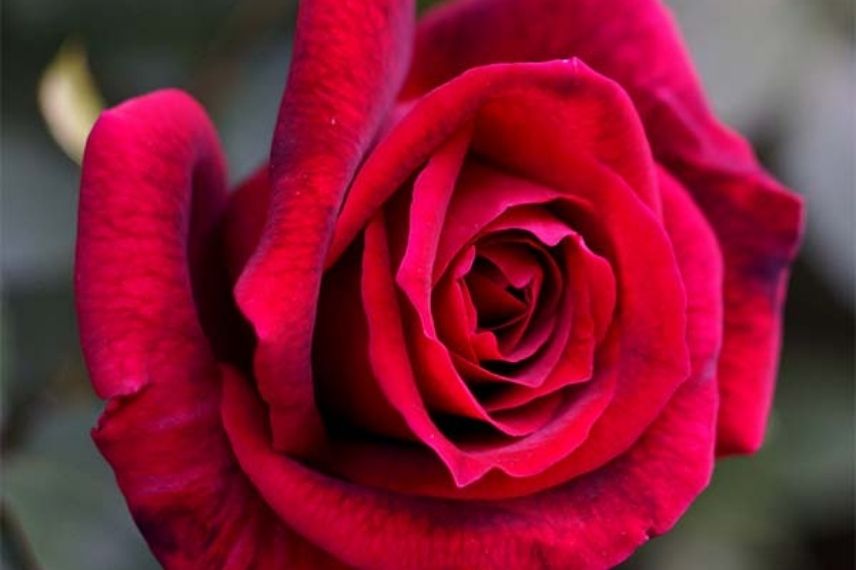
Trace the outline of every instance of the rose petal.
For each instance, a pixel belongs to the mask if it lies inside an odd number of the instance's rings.
[[[470,70],[415,102],[405,115],[379,143],[356,177],[338,219],[327,262],[329,267],[365,225],[374,213],[435,150],[455,132],[474,118],[479,119],[486,108],[491,117],[486,123],[494,122],[495,114],[510,113],[509,120],[529,118],[536,120],[514,134],[508,133],[508,121],[500,121],[505,130],[502,142],[539,147],[556,145],[609,167],[640,195],[641,200],[655,211],[659,212],[659,201],[651,158],[641,125],[626,94],[614,83],[594,72],[577,60],[487,66]],[[482,138],[497,134],[483,133]],[[498,164],[505,164],[501,156]]]
[[[598,361],[599,376],[571,408],[559,414],[549,429],[506,447],[486,449],[450,460],[455,450],[430,421],[416,388],[393,404],[405,418],[419,424],[417,434],[443,456],[459,483],[475,481],[493,467],[520,479],[486,475],[480,490],[493,495],[528,493],[602,466],[630,447],[657,416],[690,372],[686,346],[685,295],[669,240],[661,225],[659,212],[643,188],[647,173],[656,173],[633,109],[619,88],[576,61],[491,66],[470,71],[421,99],[380,145],[360,173],[343,208],[328,263],[335,261],[337,248],[350,244],[350,232],[365,222],[362,217],[387,200],[412,172],[411,162],[420,163],[459,127],[475,119],[472,151],[492,164],[501,163],[533,183],[517,177],[509,187],[526,203],[545,201],[526,196],[527,188],[553,187],[559,190],[542,192],[551,201],[562,199],[565,219],[617,268],[622,334],[615,333],[605,344],[622,341],[621,350],[605,351]],[[596,153],[606,139],[616,143],[625,157],[605,164]],[[387,382],[398,391],[411,384],[412,371],[387,369]],[[394,295],[394,289],[386,289],[373,306],[365,308],[369,318]],[[558,469],[533,477],[578,446]],[[525,465],[514,458],[522,451],[531,458]],[[392,346],[372,349],[378,354],[392,354]],[[389,321],[376,329],[382,331],[400,326]],[[632,179],[643,185],[642,193],[627,184]],[[363,259],[378,259],[379,252],[367,252]],[[615,400],[602,416],[603,406],[611,397]],[[599,119],[594,126],[589,121],[594,109]],[[380,276],[391,269],[377,268],[375,275]],[[566,128],[579,122],[579,128]]]
[[[220,415],[219,372],[211,360],[194,362],[195,355],[171,353],[173,369],[154,369],[152,381],[134,394],[117,397],[111,401],[93,432],[93,437],[100,451],[110,462],[133,517],[153,553],[163,566],[171,570],[189,570],[201,568],[261,569],[339,567],[338,563],[308,543],[283,524],[264,502],[239,468],[224,434]]]
[[[523,477],[538,473],[561,458],[564,452],[575,447],[585,438],[587,431],[609,400],[614,383],[611,376],[596,382],[580,397],[568,403],[549,425],[526,438],[503,445],[494,445],[487,441],[479,441],[461,448],[441,431],[431,416],[419,392],[413,364],[406,342],[404,323],[397,303],[388,302],[396,297],[392,279],[386,230],[383,218],[379,216],[372,221],[365,233],[362,280],[363,304],[368,325],[368,343],[369,359],[379,386],[389,403],[399,412],[409,428],[424,444],[433,449],[446,465],[458,486],[465,486],[480,478],[491,469],[498,469],[515,477]],[[427,364],[440,362],[429,357]]]
[[[161,359],[157,348],[185,348],[184,337],[207,345],[198,314],[211,307],[196,305],[201,300],[196,291],[208,275],[200,274],[200,262],[214,244],[214,233],[226,199],[223,160],[216,135],[203,110],[188,96],[178,91],[161,91],[129,101],[101,115],[90,136],[83,164],[75,273],[77,306],[83,350],[96,391],[103,398],[135,393],[150,382],[150,357]]]
[[[755,452],[762,444],[774,392],[782,329],[782,314],[790,268],[797,251],[802,232],[803,214],[801,201],[789,194],[763,173],[753,172],[742,175],[706,176],[688,171],[679,178],[686,188],[704,189],[705,194],[695,193],[696,200],[716,233],[724,257],[725,329],[717,373],[720,389],[719,425],[717,451],[721,455]],[[719,201],[713,199],[717,192],[727,197]]]
[[[673,20],[658,0],[622,0],[606,3],[595,0],[467,0],[445,4],[424,17],[417,32],[414,62],[402,95],[406,98],[421,94],[475,67],[501,62],[539,61],[578,56],[598,71],[618,82],[629,94],[640,112],[655,156],[691,191],[721,242],[725,261],[725,337],[719,368],[721,392],[719,444],[720,453],[744,453],[756,450],[762,441],[774,384],[781,330],[781,313],[789,267],[797,251],[802,231],[802,202],[763,172],[747,144],[713,118]]]
[[[316,335],[316,365],[318,386],[322,399],[331,410],[330,416],[337,419],[346,418],[352,424],[376,433],[407,439],[412,437],[408,430],[400,428],[402,422],[389,417],[398,415],[390,406],[376,385],[366,357],[367,347],[356,339],[365,339],[367,335],[364,311],[359,296],[360,271],[358,264],[353,263],[354,256],[350,251],[330,271],[325,277],[320,305],[318,328]],[[524,426],[509,414],[501,419],[488,416],[458,375],[444,348],[435,337],[429,337],[432,342],[430,348],[411,341],[409,349],[422,351],[427,363],[421,366],[415,356],[415,371],[419,377],[422,395],[434,409],[457,413],[486,421],[507,433],[523,434],[532,432],[536,423],[528,409],[523,411],[527,418]],[[442,316],[451,316],[459,310],[445,303]],[[421,325],[409,328],[412,335],[421,334]],[[538,406],[545,410],[546,403]]]
[[[483,400],[487,409],[493,411],[513,408],[572,384],[586,381],[593,376],[594,352],[598,343],[602,341],[612,320],[615,303],[615,278],[607,261],[590,251],[580,239],[565,247],[569,274],[570,294],[573,304],[573,321],[569,330],[570,338],[562,357],[541,385],[529,388],[510,386],[503,390],[498,390]]]
[[[370,363],[379,387],[388,402],[396,409],[411,431],[426,445],[435,451],[445,462],[458,485],[463,486],[478,478],[486,471],[487,467],[459,451],[440,431],[429,416],[418,390],[404,335],[401,314],[397,305],[390,261],[388,239],[383,217],[379,214],[367,227],[364,234],[364,248],[362,272],[362,299],[368,326],[368,349]]]
[[[408,297],[419,315],[431,315],[431,271],[449,202],[455,190],[457,177],[470,142],[471,132],[465,128],[439,149],[415,181],[409,214],[408,234],[400,237],[407,242],[404,255],[396,273],[396,282]],[[424,319],[425,334],[433,334],[432,322]]]
[[[489,330],[505,327],[512,323],[520,320],[527,307],[526,302],[510,291],[511,285],[507,282],[498,281],[484,271],[476,271],[471,273],[465,278],[466,285],[471,293],[479,319],[479,326]]]
[[[505,241],[505,243],[491,243],[479,248],[483,255],[489,256],[493,253],[494,260],[508,272],[523,277],[530,291],[530,300],[527,313],[517,328],[517,334],[507,335],[500,339],[493,330],[488,333],[497,340],[496,349],[489,354],[482,355],[482,360],[491,358],[513,365],[528,359],[544,347],[545,343],[549,340],[563,341],[560,334],[552,334],[557,328],[556,322],[565,319],[570,323],[572,316],[570,312],[571,303],[567,302],[563,293],[566,277],[551,253],[530,236],[512,236],[497,237],[497,241]],[[504,258],[497,250],[504,250],[517,256]],[[515,261],[520,262],[515,268]],[[525,226],[518,229],[526,230]]]
[[[414,10],[412,1],[391,0],[347,2],[317,0],[300,4],[293,58],[275,132],[271,158],[271,211],[257,252],[250,261],[235,291],[240,307],[254,328],[259,341],[255,361],[255,374],[261,391],[270,406],[270,418],[279,450],[310,454],[324,433],[314,400],[311,364],[313,326],[324,260],[337,212],[352,176],[387,116],[409,57]]]
[[[435,283],[448,269],[449,265],[460,251],[486,231],[488,227],[513,209],[529,206],[538,206],[558,197],[557,191],[534,182],[511,176],[477,161],[469,161],[462,173],[458,182],[456,191],[449,206],[449,212],[441,234],[434,267],[434,277]],[[528,282],[530,275],[527,271],[508,273],[518,287],[524,286]],[[516,267],[509,262],[506,266],[510,271]]]
[[[225,201],[223,161],[216,135],[205,113],[189,96],[177,91],[162,91],[131,100],[103,114],[91,133],[84,156],[76,266],[76,293],[82,346],[97,393],[110,400],[92,436],[111,464],[134,519],[159,561],[168,569],[216,568],[315,568],[333,562],[282,525],[239,470],[220,423],[220,375],[197,313],[207,309],[193,293],[198,280],[211,290],[219,286],[198,262],[221,252],[215,229]]]
[[[368,330],[360,286],[363,254],[362,244],[355,244],[324,276],[320,296],[313,351],[313,368],[316,394],[328,425],[341,437],[347,437],[355,431],[401,439],[415,439],[399,414],[386,398],[376,382],[370,365],[367,344]]]
[[[383,491],[338,480],[311,470],[271,448],[263,423],[264,412],[255,396],[236,374],[228,374],[222,411],[229,436],[241,465],[278,515],[296,531],[349,565],[385,569],[417,567],[518,568],[538,567],[590,569],[610,567],[620,562],[651,536],[668,531],[708,481],[712,468],[713,429],[716,397],[714,384],[708,380],[685,383],[649,431],[627,454],[596,472],[551,490],[519,499],[460,503]],[[376,456],[367,464],[376,481],[389,478],[398,483],[424,467],[410,461],[407,452],[393,451],[382,464]],[[352,459],[365,459],[361,450]]]
[[[625,347],[620,355],[621,380],[617,397],[620,405],[612,405],[593,433],[598,435],[598,443],[586,443],[587,451],[578,458],[565,462],[565,469],[574,463],[574,475],[583,472],[612,457],[634,441],[681,382],[687,378],[688,364],[686,358],[684,293],[669,240],[652,211],[644,207],[635,193],[625,187],[620,179],[599,166],[586,162],[577,163],[573,152],[545,151],[540,144],[517,146],[509,137],[484,135],[483,141],[476,128],[476,145],[494,144],[490,152],[503,157],[525,172],[537,173],[541,178],[551,178],[556,190],[490,169],[478,176],[484,180],[480,187],[491,187],[490,200],[482,199],[481,209],[486,212],[519,204],[554,202],[553,211],[559,210],[560,201],[568,202],[566,219],[588,241],[611,249],[608,255],[617,275],[622,328],[620,336]],[[475,210],[459,217],[454,212],[458,200],[467,201],[466,192],[460,192],[453,198],[448,219],[474,219]],[[517,118],[502,118],[495,116],[492,123],[496,125],[507,119],[516,125]],[[443,255],[445,241],[442,237],[438,256]],[[640,411],[631,415],[622,413],[626,408]],[[488,183],[484,181],[489,174],[492,180]]]
[[[699,211],[676,181],[661,170],[659,183],[663,193],[665,221],[677,258],[688,294],[688,319],[687,334],[694,380],[689,381],[678,391],[654,425],[656,426],[675,413],[682,414],[684,420],[698,419],[700,431],[707,421],[707,466],[711,465],[712,425],[716,406],[715,367],[721,334],[722,299],[719,285],[722,278],[721,260],[716,240]],[[342,448],[338,469],[364,484],[427,495],[473,499],[495,499],[517,494],[524,495],[564,480],[569,461],[546,470],[540,477],[523,480],[508,479],[495,472],[466,488],[458,489],[445,482],[428,457],[412,454],[401,448],[364,447]],[[703,389],[708,406],[698,410],[691,405],[676,404],[685,398],[685,393]],[[610,469],[614,462],[588,475],[582,475],[584,480]],[[678,429],[667,436],[679,438],[685,435]],[[668,470],[663,475],[668,479]]]

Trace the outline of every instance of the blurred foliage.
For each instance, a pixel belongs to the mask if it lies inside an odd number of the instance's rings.
[[[86,139],[98,116],[105,106],[89,69],[85,49],[78,41],[68,40],[61,46],[55,58],[45,70],[40,81],[38,96],[41,113],[53,137],[67,155],[77,163],[81,163]]]
[[[0,518],[3,568],[86,569],[144,570],[157,567],[131,521],[108,468],[87,435],[101,407],[88,385],[77,342],[71,280],[78,169],[52,139],[38,108],[38,82],[67,39],[76,37],[87,50],[91,72],[108,104],[158,87],[177,86],[190,90],[212,113],[230,160],[232,180],[238,180],[265,159],[287,67],[294,3],[280,0],[111,0],[6,0],[0,5],[2,32],[0,215],[3,296],[0,317],[3,464]],[[753,139],[767,165],[810,200],[806,250],[793,276],[779,386],[767,444],[755,457],[722,461],[709,488],[670,534],[655,539],[624,567],[632,569],[853,569],[854,391],[853,247],[854,145],[853,6],[851,0],[723,0],[719,2],[667,0],[676,12],[718,113]]]

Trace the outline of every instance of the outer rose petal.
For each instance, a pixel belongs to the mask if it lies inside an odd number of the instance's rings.
[[[163,91],[131,100],[101,115],[87,143],[81,184],[76,265],[76,296],[82,344],[95,388],[102,398],[135,393],[152,381],[150,357],[160,348],[183,347],[189,342],[207,344],[198,321],[191,274],[193,262],[210,246],[226,199],[223,161],[217,137],[203,110],[190,97],[178,91]]]
[[[157,558],[168,569],[226,568],[233,569],[316,568],[331,561],[280,523],[238,469],[223,432],[219,412],[219,372],[197,317],[198,298],[194,299],[192,278],[209,278],[199,263],[216,245],[215,228],[225,200],[223,163],[217,138],[203,110],[189,97],[177,91],[162,91],[130,101],[103,114],[91,134],[84,157],[76,267],[76,291],[82,346],[97,393],[111,400],[92,437],[112,465],[133,516]],[[217,288],[214,282],[206,281],[206,288]]]
[[[293,59],[275,132],[271,156],[271,210],[257,252],[248,264],[236,290],[239,306],[255,329],[259,342],[255,363],[256,377],[261,391],[270,406],[270,415],[277,447],[282,451],[311,452],[324,430],[314,401],[311,364],[311,344],[322,268],[336,216],[347,186],[382,124],[397,92],[410,54],[414,10],[412,0],[353,1],[317,0],[300,3]]]
[[[242,379],[230,371],[225,375],[223,411],[226,428],[241,465],[273,509],[293,529],[346,564],[362,568],[406,570],[436,568],[572,568],[582,570],[608,568],[622,561],[651,536],[668,530],[707,483],[712,467],[713,430],[716,398],[714,382],[693,379],[682,386],[660,417],[628,453],[601,469],[554,489],[519,499],[461,502],[415,497],[352,484],[320,474],[270,448],[262,404]]]
[[[693,194],[721,243],[725,261],[725,339],[719,367],[721,398],[718,444],[721,453],[754,451],[761,443],[772,395],[781,326],[781,312],[789,266],[794,257],[801,234],[802,202],[763,172],[746,143],[717,122],[710,111],[675,26],[659,0],[464,0],[447,4],[428,14],[419,25],[411,73],[401,96],[414,97],[474,67],[497,62],[540,61],[564,57],[580,57],[593,68],[621,84],[634,101],[644,122],[655,156],[670,169]]]

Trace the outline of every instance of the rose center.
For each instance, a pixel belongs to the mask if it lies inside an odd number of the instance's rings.
[[[464,280],[476,311],[478,328],[488,330],[499,331],[523,319],[531,299],[531,288],[528,284],[522,287],[515,286],[502,271],[499,267],[487,258],[479,256],[475,261],[472,269]]]

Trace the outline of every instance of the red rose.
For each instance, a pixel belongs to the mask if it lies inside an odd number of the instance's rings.
[[[163,91],[129,101],[102,115],[89,140],[83,170],[76,276],[82,342],[94,386],[109,403],[93,437],[113,467],[134,517],[158,559],[168,568],[601,568],[618,563],[651,536],[668,530],[708,482],[715,454],[752,452],[760,445],[773,389],[785,282],[800,236],[801,203],[762,171],[747,144],[712,118],[671,18],[656,0],[471,0],[440,7],[413,27],[413,6],[402,0],[305,0],[300,7],[294,53],[268,166],[229,195],[217,136],[201,108],[180,91]]]

